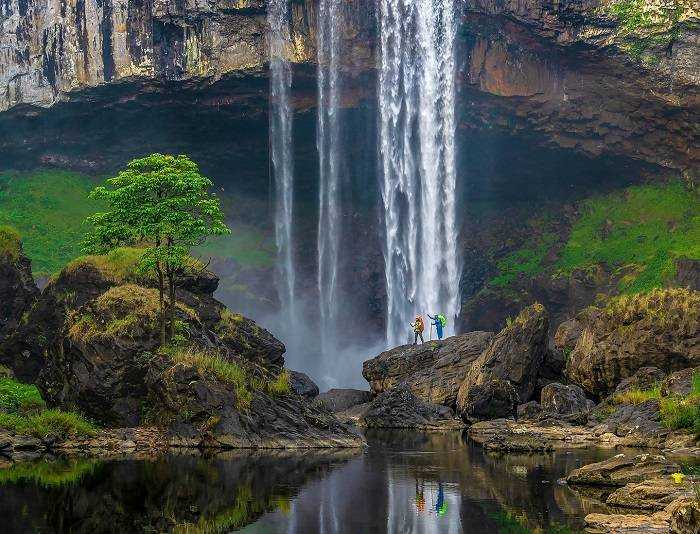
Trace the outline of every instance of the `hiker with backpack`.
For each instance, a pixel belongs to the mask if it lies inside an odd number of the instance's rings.
[[[438,340],[441,340],[443,336],[443,330],[446,325],[446,319],[444,315],[439,313],[434,316],[428,315],[432,322],[431,325],[436,327],[437,336]]]
[[[422,317],[419,315],[417,315],[414,322],[410,324],[413,329],[414,333],[414,345],[417,344],[418,339],[420,336],[421,343],[424,343],[423,333],[424,329],[424,325]]]

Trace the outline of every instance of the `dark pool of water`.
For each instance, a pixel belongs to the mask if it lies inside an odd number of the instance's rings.
[[[8,533],[41,532],[171,532],[186,533],[243,531],[249,533],[471,533],[580,532],[584,515],[600,508],[557,481],[568,471],[580,465],[612,456],[615,450],[584,450],[538,455],[491,454],[468,443],[460,434],[424,434],[412,432],[376,432],[367,435],[369,447],[361,452],[348,450],[264,453],[234,452],[207,458],[191,455],[173,455],[153,460],[119,460],[106,462],[78,459],[19,463],[0,471],[0,531]]]

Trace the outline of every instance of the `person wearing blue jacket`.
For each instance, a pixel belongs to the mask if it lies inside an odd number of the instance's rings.
[[[441,340],[444,333],[443,331],[446,321],[443,314],[436,314],[436,316],[432,316],[428,314],[428,317],[433,321],[431,325],[436,327],[437,336],[438,340]]]

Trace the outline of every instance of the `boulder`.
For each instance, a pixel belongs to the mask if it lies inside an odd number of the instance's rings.
[[[333,412],[341,412],[358,405],[366,403],[372,400],[372,395],[370,391],[351,389],[332,389],[317,396],[316,403],[322,403]]]
[[[170,445],[187,447],[244,448],[306,448],[329,447],[357,447],[363,444],[363,439],[347,425],[342,423],[323,405],[309,402],[297,394],[268,392],[264,387],[243,386],[251,397],[248,401],[239,386],[220,380],[195,365],[184,362],[174,362],[168,356],[158,355],[152,362],[146,379],[149,392],[147,401],[149,421],[167,429]]]
[[[515,416],[519,400],[517,393],[509,381],[496,378],[486,382],[477,384],[469,388],[461,399],[459,404],[462,418],[467,422],[471,422]]]
[[[689,499],[695,497],[692,487],[692,482],[675,483],[670,476],[665,476],[628,484],[612,492],[606,500],[606,505],[652,511],[662,511],[667,505],[680,498]]]
[[[700,292],[682,288],[657,289],[648,293],[610,298],[604,306],[587,308],[576,317],[583,327],[567,363],[566,376],[592,395],[603,396],[614,391],[618,384],[644,367],[656,367],[666,374],[700,364]]]
[[[668,514],[663,512],[659,512],[653,515],[629,514],[608,514],[596,513],[588,514],[585,518],[586,528],[586,532],[590,534],[669,534],[669,527]]]
[[[22,324],[30,307],[39,296],[39,291],[32,277],[30,260],[24,255],[18,238],[13,235],[9,235],[9,230],[0,227],[0,246],[4,245],[8,250],[0,250],[0,346]],[[36,376],[40,362],[27,357],[20,351],[0,351],[0,364],[10,368],[21,380],[30,381]]]
[[[700,504],[696,497],[688,499],[678,499],[666,507],[666,511],[671,514],[670,521],[670,532],[673,534],[698,534],[700,531]]]
[[[458,391],[457,402],[457,410],[465,420],[486,417],[492,413],[497,417],[512,413],[515,405],[530,400],[536,386],[539,368],[543,361],[547,352],[548,317],[545,309],[539,304],[533,304],[521,312],[516,319],[493,338],[483,353],[472,363]],[[487,404],[491,400],[495,403],[491,408]],[[512,387],[507,387],[506,382]]]
[[[519,405],[517,409],[518,420],[529,420],[538,418],[542,412],[542,408],[540,404],[536,401],[530,401],[530,402]]]
[[[680,470],[680,466],[661,455],[649,454],[643,454],[634,456],[627,454],[620,454],[603,461],[586,465],[574,470],[567,475],[566,480],[571,485],[617,486],[621,487],[631,483],[639,483],[651,478],[663,477]]]
[[[401,383],[407,384],[414,393],[426,402],[454,406],[458,390],[470,365],[485,349],[494,333],[477,331],[451,337],[441,341],[430,341],[420,345],[405,345],[383,352],[378,356],[363,363],[363,376],[369,383],[373,394],[380,394]]]
[[[672,373],[661,382],[660,390],[662,396],[687,396],[692,390],[692,384],[693,374],[696,372],[700,373],[700,367],[688,368]]]
[[[402,384],[377,396],[368,406],[363,416],[360,420],[360,424],[369,428],[404,428],[428,430],[446,430],[463,428],[464,424],[455,418],[451,409],[442,405],[427,403],[412,392],[408,386]]]
[[[307,374],[300,372],[291,370],[288,371],[290,379],[290,386],[293,391],[305,398],[312,399],[318,396],[319,392],[318,386]]]
[[[618,406],[605,420],[593,429],[598,433],[610,433],[627,438],[630,445],[637,444],[641,446],[653,446],[653,444],[661,444],[670,433],[669,429],[665,428],[661,423],[658,400],[651,399],[638,405],[630,404]]]
[[[659,385],[666,375],[663,371],[655,367],[642,367],[636,371],[633,375],[621,381],[615,389],[614,393],[617,394],[632,390],[647,390]]]
[[[543,410],[552,413],[562,415],[569,415],[589,412],[589,407],[588,402],[582,389],[575,385],[565,385],[558,383],[550,383],[542,389],[540,403]]]

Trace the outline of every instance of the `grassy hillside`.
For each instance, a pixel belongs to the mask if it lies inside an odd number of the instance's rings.
[[[86,229],[83,223],[85,217],[99,210],[99,204],[86,197],[95,184],[95,180],[87,176],[71,172],[55,170],[41,170],[32,173],[0,172],[0,225],[7,224],[17,229],[22,237],[25,252],[33,260],[33,270],[36,277],[47,276],[57,271],[70,260],[80,255],[80,243]]]
[[[675,260],[679,258],[700,259],[700,197],[697,192],[688,190],[680,182],[671,184],[634,186],[618,192],[588,199],[579,205],[579,216],[573,223],[570,233],[563,242],[550,232],[539,232],[518,249],[509,253],[496,263],[500,273],[490,281],[490,286],[507,287],[522,274],[528,277],[547,271],[554,276],[567,276],[579,269],[587,270],[601,264],[620,276],[620,293],[644,292],[663,285],[675,275]],[[555,247],[558,251],[556,260],[547,263],[546,259]]]

